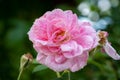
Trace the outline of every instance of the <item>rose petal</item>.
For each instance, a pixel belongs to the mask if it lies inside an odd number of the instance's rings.
[[[72,11],[68,10],[66,11],[65,12],[65,20],[66,24],[65,22],[66,26],[66,30],[72,31],[71,30],[77,29],[78,25],[78,20],[77,15],[72,13]],[[73,26],[74,26],[74,27],[73,28]]]
[[[67,58],[71,58],[82,54],[83,50],[83,48],[74,41],[71,41],[71,42],[64,44],[61,45],[61,50],[63,51],[63,55]]]
[[[51,69],[57,72],[58,72],[68,69],[71,65],[69,60],[65,60],[65,61],[61,63],[57,63],[55,60],[55,57],[53,56],[47,56],[45,62],[46,60],[45,65],[47,66]]]
[[[55,55],[55,61],[58,63],[63,63],[67,60],[66,59],[62,54],[57,54],[59,55]]]
[[[61,50],[64,51],[70,51],[74,49],[75,48],[76,50],[77,46],[77,43],[74,41],[70,41],[69,43],[63,44],[61,46]]]
[[[92,25],[88,22],[83,22],[81,23],[80,24],[80,30],[79,30],[82,35],[88,35],[95,36],[96,34],[96,32],[94,28],[90,26]]]
[[[45,63],[45,60],[46,56],[44,54],[40,53],[38,53],[37,56],[36,60],[40,63]]]
[[[107,41],[105,45],[103,47],[106,53],[111,57],[116,60],[120,60],[120,54],[119,56],[115,49],[111,46],[109,42]]]
[[[94,43],[93,38],[91,36],[83,35],[85,36],[81,36],[77,39],[76,40],[78,43],[79,44],[85,49],[83,50],[90,50],[92,47]]]
[[[45,17],[50,20],[52,20],[56,18],[64,18],[64,14],[63,10],[59,9],[56,9],[51,12],[50,13],[48,12]]]
[[[40,44],[42,43],[35,43],[34,46],[33,46],[38,53],[43,53],[45,55],[52,55],[56,53],[54,52],[52,52],[49,48],[48,46],[44,45],[44,46]]]
[[[57,63],[55,60],[55,56],[45,56],[44,54],[40,53],[37,55],[37,61],[41,64],[48,66],[48,67],[56,72],[58,72],[68,69],[71,65],[69,60],[66,60],[62,63]]]
[[[53,53],[58,53],[60,50],[61,49],[57,46],[48,46],[49,51]]]
[[[73,72],[77,71],[81,69],[87,64],[88,56],[88,52],[84,52],[83,54],[72,59],[72,66],[70,68],[71,71]]]
[[[40,40],[45,40],[45,42],[48,38],[46,30],[49,23],[46,19],[42,18],[38,19],[36,19],[33,26],[31,28],[29,32],[28,31],[29,38],[30,40],[34,42],[34,41],[38,40],[42,39]]]

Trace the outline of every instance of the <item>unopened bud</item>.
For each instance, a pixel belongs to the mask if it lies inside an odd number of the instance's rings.
[[[29,53],[22,55],[20,63],[20,69],[22,69],[29,65],[30,62],[32,62],[33,58],[31,54]]]

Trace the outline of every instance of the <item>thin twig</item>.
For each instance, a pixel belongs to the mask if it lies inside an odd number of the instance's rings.
[[[61,76],[59,72],[56,72],[57,76],[57,78],[60,78]]]
[[[68,72],[68,80],[70,80],[70,71],[66,71]]]
[[[23,69],[21,69],[18,76],[17,80],[20,80],[21,74],[22,76]]]

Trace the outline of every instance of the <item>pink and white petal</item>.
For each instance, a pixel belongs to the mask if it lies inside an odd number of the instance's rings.
[[[105,45],[103,47],[106,53],[111,57],[116,60],[120,60],[120,54],[119,56],[115,49],[111,46],[109,42],[107,41]]]
[[[93,40],[94,42],[92,46],[92,48],[94,48],[98,46],[99,44],[99,40],[100,40],[98,36],[95,36]]]
[[[67,59],[62,55],[64,54],[59,54],[55,55],[55,61],[58,63],[64,63]]]
[[[42,45],[47,45],[48,43],[48,41],[41,40],[37,40],[33,43],[37,44],[35,43],[39,44],[38,43]]]
[[[59,19],[54,19],[48,22],[50,22],[49,27],[47,27],[47,32],[48,38],[52,38],[51,37],[54,33],[55,31],[59,31],[58,30],[63,28],[64,26],[64,24],[63,20]]]
[[[65,12],[65,18],[66,26],[66,30],[70,30],[69,31],[76,29],[78,26],[78,20],[77,15],[72,13],[72,11],[68,10],[66,11]]]
[[[71,65],[71,61],[66,59],[65,60],[65,61],[61,63],[57,63],[55,59],[55,56],[45,56],[44,54],[40,53],[37,55],[37,61],[41,64],[45,65],[56,72],[60,72],[63,71],[67,69],[69,69],[69,68]],[[62,58],[61,57],[61,59],[62,59]]]
[[[62,19],[60,19],[59,22],[58,22],[53,25],[57,28],[61,28],[65,29],[66,28],[65,21]]]
[[[84,52],[83,54],[72,59],[72,66],[70,68],[71,71],[73,72],[77,71],[81,69],[85,66],[87,65],[88,56],[88,52]]]
[[[37,40],[36,40],[33,45],[33,46],[38,53],[40,52],[46,55],[53,55],[55,53],[59,52],[60,49],[59,46],[48,44],[48,42],[47,41]]]
[[[49,67],[51,69],[57,72],[59,72],[63,71],[67,69],[71,66],[71,64],[69,60],[66,60],[62,63],[58,63],[55,61],[55,57],[53,56],[47,56],[46,60],[45,61],[45,65]]]
[[[48,38],[46,30],[48,26],[49,25],[47,20],[43,18],[39,18],[41,19],[36,19],[33,25],[28,33],[29,37],[29,39],[33,42],[35,42],[37,40],[46,40],[44,41],[48,40]]]
[[[94,36],[92,35],[96,34],[96,32],[94,28],[93,28],[89,22],[84,22],[80,23],[80,30],[79,30],[81,34],[85,35],[89,35]]]
[[[83,50],[83,48],[79,45],[76,50],[69,51],[63,52],[63,55],[67,58],[73,58],[82,54]]]
[[[77,65],[79,64],[74,64],[71,68],[70,66],[70,71],[74,72],[80,70],[79,66]]]
[[[94,43],[94,41],[92,37],[91,36],[83,35],[85,36],[80,36],[77,40],[76,38],[77,43],[83,47],[85,51],[86,50],[90,50],[92,47]]]
[[[48,46],[41,45],[40,43],[36,44],[33,44],[33,46],[38,53],[43,53],[45,55],[52,55],[56,53],[51,52],[48,47]]]
[[[58,53],[60,50],[59,46],[48,46],[49,51],[53,53]]]
[[[72,50],[77,48],[77,43],[75,41],[71,41],[67,43],[61,45],[60,47],[62,51],[72,51]]]
[[[47,12],[49,13],[45,15],[46,18],[50,20],[57,18],[64,18],[64,12],[60,9],[56,9],[50,12]]]
[[[83,51],[83,48],[74,41],[70,41],[69,43],[63,44],[61,45],[61,49],[63,53],[63,55],[67,58],[73,58],[73,57],[81,55]]]
[[[41,53],[38,53],[37,56],[36,60],[40,63],[43,64],[45,64],[45,60],[47,56]]]
[[[36,41],[35,42],[34,44],[33,42],[33,46],[35,50],[39,53],[41,53],[41,49],[40,49],[42,45],[42,44]]]

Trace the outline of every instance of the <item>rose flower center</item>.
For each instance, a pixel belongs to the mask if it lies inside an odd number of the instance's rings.
[[[63,30],[57,30],[54,34],[53,42],[55,43],[59,43],[57,44],[61,43],[60,44],[64,42],[67,41],[68,41],[69,37],[65,31]]]

